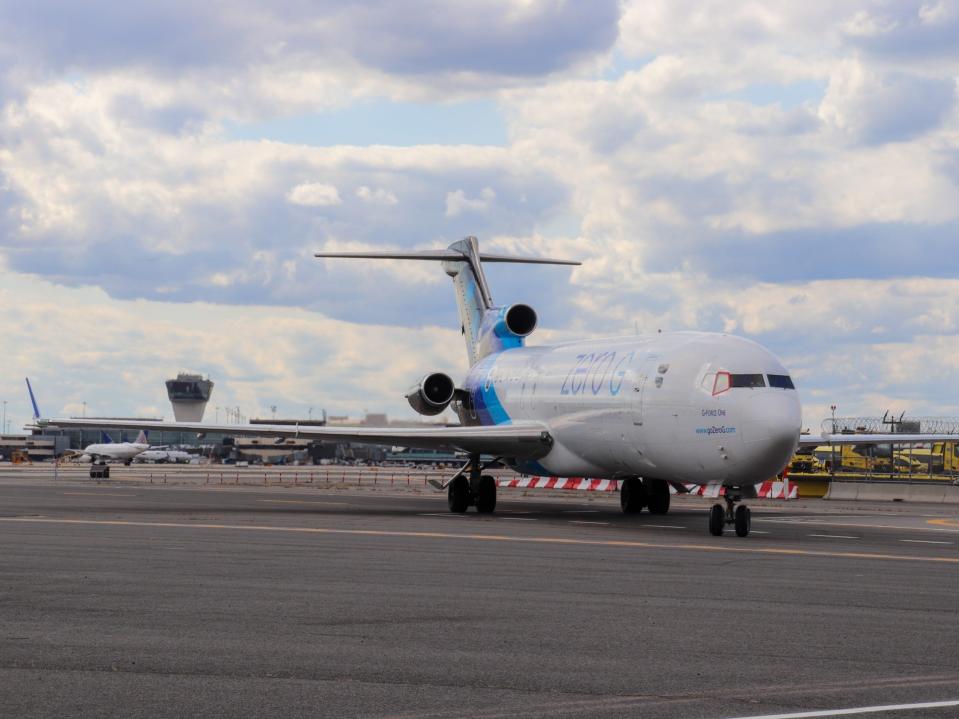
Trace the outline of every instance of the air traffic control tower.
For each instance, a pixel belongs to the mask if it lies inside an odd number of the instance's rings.
[[[198,422],[202,421],[205,408],[211,396],[214,383],[210,379],[198,374],[180,373],[174,378],[166,381],[167,392],[173,408],[175,420],[179,422]]]

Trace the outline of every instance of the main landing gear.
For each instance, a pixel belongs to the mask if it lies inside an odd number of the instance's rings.
[[[669,484],[665,480],[632,478],[621,481],[620,490],[620,497],[621,507],[624,513],[629,514],[639,513],[646,507],[650,513],[656,515],[667,514],[670,504]]]
[[[745,537],[750,533],[751,515],[750,508],[744,505],[734,506],[743,499],[742,491],[737,487],[727,487],[725,493],[725,507],[719,503],[712,506],[709,513],[709,532],[715,536],[721,536],[726,525],[734,525],[736,536]]]
[[[448,504],[450,512],[462,514],[466,512],[471,505],[475,506],[478,513],[485,514],[494,512],[496,504],[496,482],[494,476],[482,474],[483,470],[489,467],[481,464],[478,455],[471,455],[469,464],[448,483]]]

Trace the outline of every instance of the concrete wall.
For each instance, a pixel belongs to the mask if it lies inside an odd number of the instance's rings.
[[[895,483],[873,482],[854,482],[832,481],[825,499],[833,500],[897,501],[959,504],[959,486],[936,483]]]

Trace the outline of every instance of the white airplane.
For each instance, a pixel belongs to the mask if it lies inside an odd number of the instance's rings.
[[[938,435],[800,435],[801,411],[799,398],[787,368],[769,351],[752,340],[721,333],[683,332],[576,341],[549,346],[524,346],[537,324],[537,313],[526,304],[495,306],[483,270],[483,262],[575,265],[579,262],[480,253],[476,238],[468,237],[445,250],[408,252],[316,253],[321,258],[378,258],[438,261],[453,281],[470,367],[460,384],[444,373],[429,373],[405,395],[413,408],[424,415],[437,415],[450,405],[460,418],[461,426],[430,428],[398,428],[254,426],[58,419],[48,421],[56,426],[96,426],[308,438],[460,451],[470,455],[467,464],[446,482],[434,486],[447,491],[449,510],[460,514],[473,505],[480,514],[495,511],[496,481],[484,471],[496,461],[525,474],[620,479],[622,511],[664,514],[670,507],[670,484],[724,485],[726,505],[716,504],[709,511],[709,532],[719,536],[731,524],[740,537],[750,533],[750,511],[740,500],[755,497],[755,485],[780,473],[800,445],[934,442]],[[484,464],[482,454],[496,459]]]
[[[81,462],[105,463],[109,460],[119,460],[129,465],[134,458],[150,448],[147,438],[146,430],[141,430],[135,442],[124,442],[114,443],[109,436],[104,434],[104,442],[91,444],[81,450],[67,450],[67,455]],[[38,424],[43,422],[29,379],[25,378],[31,402],[35,420]]]
[[[192,455],[184,451],[162,448],[151,448],[142,452],[135,456],[134,461],[139,462],[172,463],[188,463],[192,460]]]

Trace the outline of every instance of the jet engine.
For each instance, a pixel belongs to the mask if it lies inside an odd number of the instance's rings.
[[[436,372],[427,375],[418,383],[411,388],[406,397],[411,407],[417,412],[424,415],[436,415],[444,411],[454,397],[455,386],[453,381],[447,374]]]
[[[510,306],[503,313],[496,329],[499,336],[509,334],[518,337],[525,337],[532,333],[537,324],[537,314],[533,308],[525,304],[518,303]]]

